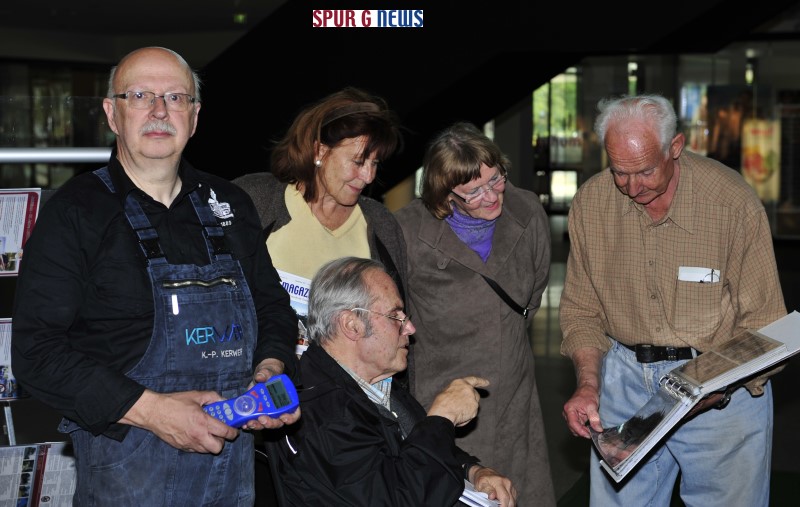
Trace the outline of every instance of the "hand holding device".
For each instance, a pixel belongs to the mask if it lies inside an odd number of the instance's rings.
[[[240,427],[250,420],[255,419],[262,415],[266,415],[275,418],[284,413],[293,412],[299,405],[299,401],[295,387],[287,375],[281,374],[272,377],[265,382],[259,383],[250,388],[243,394],[237,397],[205,405],[203,409],[210,415],[217,418],[230,426]]]

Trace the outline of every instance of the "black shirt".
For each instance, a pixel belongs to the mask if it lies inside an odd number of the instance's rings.
[[[188,194],[198,188],[203,203],[207,202],[213,190],[219,203],[229,203],[234,217],[220,221],[228,247],[240,262],[254,300],[260,331],[253,366],[269,357],[283,360],[290,375],[294,373],[297,320],[267,251],[257,212],[248,195],[229,181],[195,169],[182,160],[179,171],[183,187],[169,209],[139,190],[127,176],[113,153],[108,167],[117,193],[113,195],[94,173],[80,174],[63,185],[42,207],[36,224],[23,250],[12,318],[12,369],[20,387],[93,433],[120,437],[125,427],[115,424],[140,397],[145,387],[123,375],[144,355],[152,334],[154,311],[151,283],[137,238],[124,215],[124,200],[131,191],[159,234],[159,241],[169,263],[207,265],[210,261],[203,232]]]

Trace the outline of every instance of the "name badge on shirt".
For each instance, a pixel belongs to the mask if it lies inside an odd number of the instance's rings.
[[[721,273],[719,269],[703,267],[695,267],[679,266],[678,280],[683,281],[702,283],[718,283],[720,280],[720,275]]]

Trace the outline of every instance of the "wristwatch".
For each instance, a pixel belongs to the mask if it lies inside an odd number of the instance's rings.
[[[466,463],[462,464],[462,466],[464,474],[464,478],[468,481],[470,480],[469,477],[469,472],[472,467],[476,465],[480,466],[480,462],[468,462],[470,463]]]

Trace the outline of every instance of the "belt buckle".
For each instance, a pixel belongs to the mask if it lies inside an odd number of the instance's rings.
[[[670,361],[674,361],[678,360],[678,348],[670,346],[666,346],[665,348],[666,356],[666,360]]]
[[[653,346],[649,344],[637,344],[635,347],[636,357],[638,362],[643,363],[651,363],[657,361],[656,352]]]

